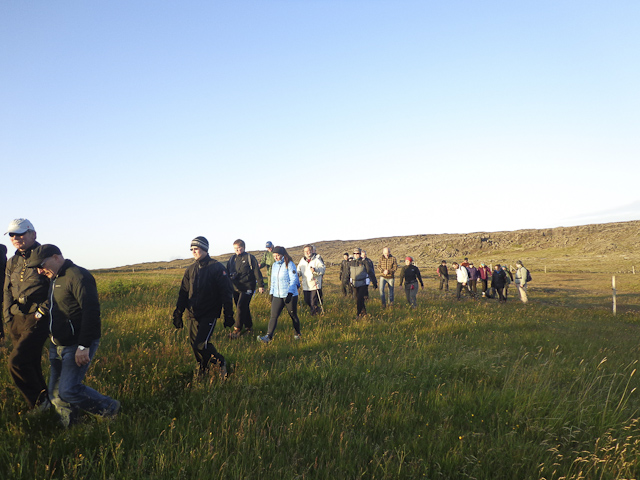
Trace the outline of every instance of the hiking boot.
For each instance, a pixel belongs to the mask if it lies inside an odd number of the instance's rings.
[[[79,412],[77,409],[68,407],[62,407],[60,408],[56,408],[59,418],[59,422],[64,428],[68,428],[78,423],[79,419]]]
[[[234,331],[229,334],[229,338],[232,339],[238,339],[243,333],[244,332],[240,329],[234,328]]]
[[[221,379],[224,380],[228,377],[228,372],[226,362],[225,360],[219,367],[219,374]]]
[[[302,339],[302,335],[299,333],[294,335],[294,340],[300,340]]]
[[[268,335],[260,336],[258,334],[257,339],[257,340],[265,344],[270,342],[271,340]]]
[[[118,414],[121,406],[121,402],[117,400],[113,400],[113,403],[110,409],[105,411],[102,415],[104,418],[108,418],[112,419],[116,417]]]

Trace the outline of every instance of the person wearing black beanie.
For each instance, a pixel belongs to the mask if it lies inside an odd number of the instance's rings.
[[[176,329],[183,328],[183,314],[186,310],[189,330],[189,340],[199,365],[199,371],[202,376],[207,372],[210,361],[213,356],[213,362],[222,378],[226,378],[228,372],[225,358],[219,353],[211,342],[211,337],[217,321],[221,314],[224,306],[225,319],[233,319],[233,289],[225,266],[208,255],[209,244],[206,238],[198,236],[191,243],[191,249],[195,262],[186,269],[179,292],[177,303],[173,315],[173,323]]]

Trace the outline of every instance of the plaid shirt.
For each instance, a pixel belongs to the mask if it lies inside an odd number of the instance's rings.
[[[398,267],[397,261],[395,257],[390,254],[388,258],[382,255],[378,263],[377,268],[381,274],[384,270],[388,270],[388,275],[381,275],[385,278],[394,278],[394,275]]]

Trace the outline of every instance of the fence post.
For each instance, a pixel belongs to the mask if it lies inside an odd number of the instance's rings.
[[[615,317],[617,309],[616,300],[616,287],[615,276],[616,275],[612,276],[612,281],[613,301],[613,314]]]
[[[632,271],[635,276],[635,266],[632,266]]]

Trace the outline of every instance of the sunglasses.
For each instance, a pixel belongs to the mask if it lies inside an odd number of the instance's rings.
[[[12,237],[20,237],[24,236],[27,232],[22,232],[24,233],[9,233],[9,236]]]

